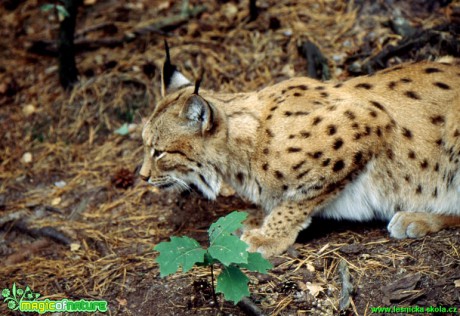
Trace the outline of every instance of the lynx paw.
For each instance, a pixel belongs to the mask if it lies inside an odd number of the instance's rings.
[[[285,237],[278,237],[276,238],[267,236],[263,233],[262,229],[253,229],[251,230],[245,231],[241,237],[242,240],[249,244],[248,252],[259,252],[266,258],[278,255],[285,251],[295,242],[295,238]]]
[[[424,236],[429,233],[439,231],[441,227],[438,222],[435,215],[424,213],[402,212],[397,212],[393,217],[387,227],[389,231],[391,236],[398,239],[411,238],[419,238]]]

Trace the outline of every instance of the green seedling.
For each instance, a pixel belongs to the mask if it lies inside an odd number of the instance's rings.
[[[209,237],[209,248],[204,248],[195,240],[186,236],[180,237],[171,237],[171,241],[160,243],[153,248],[160,253],[156,260],[160,267],[160,276],[164,277],[177,272],[181,267],[183,272],[187,272],[194,266],[209,266],[211,269],[211,275],[213,296],[217,307],[216,293],[222,293],[226,301],[233,301],[235,305],[244,297],[250,295],[248,285],[249,279],[241,270],[241,268],[251,271],[265,274],[272,266],[269,261],[262,257],[260,253],[247,252],[248,245],[232,233],[243,226],[242,222],[246,219],[247,213],[234,211],[230,214],[221,218],[211,225],[208,231]],[[222,267],[222,271],[217,277],[217,284],[214,290],[214,265],[219,263]]]

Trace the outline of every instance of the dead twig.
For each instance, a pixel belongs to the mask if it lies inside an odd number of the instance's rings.
[[[188,22],[191,19],[206,11],[206,6],[198,6],[187,11],[187,15],[180,14],[172,16],[153,22],[148,22],[149,25],[141,26],[131,31],[129,31],[122,37],[104,38],[95,40],[81,39],[75,40],[74,47],[76,53],[98,49],[102,47],[107,47],[112,48],[120,46],[126,43],[131,42],[149,33],[155,33],[164,36],[169,32]],[[41,55],[56,56],[58,52],[57,42],[53,40],[38,40],[32,42],[30,47],[28,49],[29,52]]]
[[[42,237],[48,237],[61,244],[68,246],[72,243],[72,240],[59,231],[52,227],[44,227],[39,229],[30,227],[30,224],[25,220],[19,220],[13,224],[13,228],[14,228],[35,238]]]
[[[237,305],[239,306],[242,311],[246,313],[246,315],[253,316],[261,316],[265,315],[263,313],[255,303],[250,299],[246,297],[244,297]]]

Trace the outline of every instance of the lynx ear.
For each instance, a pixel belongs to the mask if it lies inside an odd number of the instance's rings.
[[[192,126],[194,126],[203,134],[210,132],[214,129],[216,125],[215,118],[216,113],[214,108],[205,100],[200,96],[196,94],[192,94],[189,98],[185,103],[180,115],[182,117],[187,119]]]
[[[169,48],[166,39],[164,43],[165,47],[165,61],[163,66],[162,75],[162,86],[161,93],[163,97],[168,94],[182,87],[187,86],[192,84],[182,73],[178,71],[177,67],[171,63],[170,56]]]

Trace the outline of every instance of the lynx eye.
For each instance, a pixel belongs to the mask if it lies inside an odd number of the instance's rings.
[[[162,158],[165,154],[165,152],[164,151],[156,150],[153,148],[152,148],[150,153],[152,158],[156,158],[156,160],[158,160]]]

